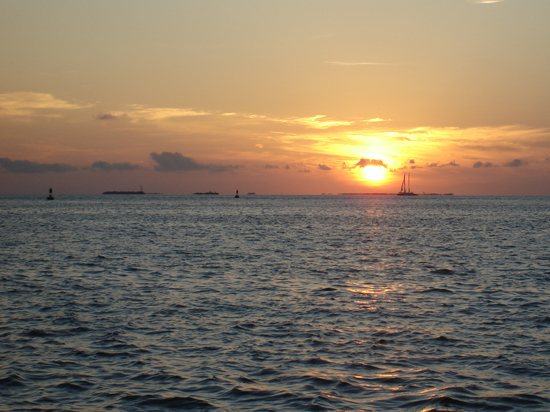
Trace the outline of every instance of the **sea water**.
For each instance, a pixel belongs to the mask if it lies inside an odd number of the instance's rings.
[[[0,411],[151,411],[174,410],[255,411],[550,411],[550,197],[374,196],[157,196],[56,196],[55,202],[34,196],[0,196]]]

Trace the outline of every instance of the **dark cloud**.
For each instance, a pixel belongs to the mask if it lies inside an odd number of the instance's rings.
[[[288,169],[289,171],[290,167],[287,163],[286,166],[284,167],[287,171]]]
[[[118,119],[118,117],[112,114],[108,113],[100,113],[94,118],[97,120],[106,120],[106,121],[110,120],[114,120]]]
[[[345,170],[350,170],[353,168],[349,166],[344,162],[343,162],[341,166],[342,169]]]
[[[17,173],[27,173],[31,174],[52,172],[57,173],[61,173],[75,171],[77,170],[77,168],[69,165],[56,163],[48,164],[33,162],[25,160],[12,160],[8,158],[0,158],[0,166],[1,166],[10,172]]]
[[[92,164],[92,168],[107,171],[114,171],[112,170],[121,171],[126,171],[138,169],[141,167],[138,165],[133,165],[129,163],[125,162],[126,163],[113,163],[111,164],[107,162],[101,161],[97,161]]]
[[[321,170],[323,170],[328,171],[333,169],[328,166],[319,164],[318,167]]]
[[[458,167],[461,165],[457,164],[454,160],[446,164],[444,164],[438,167],[445,167],[449,166]]]
[[[438,167],[438,164],[436,163],[430,163],[432,164],[428,164],[427,167],[431,168],[436,167]]]
[[[358,163],[353,166],[354,168],[358,167],[363,168],[370,165],[375,166],[380,166],[386,168],[388,168],[387,164],[385,164],[382,160],[378,159],[367,159],[361,158]]]
[[[157,164],[155,167],[155,171],[168,172],[196,171],[205,170],[212,172],[224,172],[233,170],[238,168],[240,166],[235,166],[229,165],[225,166],[221,165],[208,165],[195,162],[193,159],[184,156],[180,153],[176,152],[164,152],[160,154],[154,152],[149,155]]]
[[[473,164],[473,168],[486,168],[497,167],[497,165],[492,164],[494,163],[488,162],[484,163],[480,161],[477,162]]]
[[[409,159],[408,162],[410,164],[415,164],[415,160],[413,159]]]
[[[267,164],[266,166],[265,164],[265,169],[278,169],[279,167],[275,165],[273,165]]]
[[[529,163],[520,159],[514,159],[514,160],[505,164],[504,163],[504,167],[519,167],[524,166],[528,164]]]

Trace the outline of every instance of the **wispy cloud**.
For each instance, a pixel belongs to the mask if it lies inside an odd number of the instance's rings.
[[[363,122],[370,123],[384,122],[391,121],[390,119],[374,118],[371,119],[363,120]]]
[[[353,124],[353,122],[347,121],[329,120],[323,115],[319,115],[311,117],[299,118],[289,119],[288,122],[291,123],[301,124],[313,128],[320,129],[324,129],[337,126],[345,126]]]
[[[52,95],[45,93],[23,92],[13,92],[9,93],[0,94],[0,116],[21,116],[48,115],[45,110],[67,110],[80,109],[90,107],[89,105],[81,105],[67,102],[63,100],[57,99]]]
[[[77,170],[77,168],[69,165],[57,163],[50,164],[40,163],[30,161],[26,160],[12,160],[8,158],[0,158],[0,165],[9,172],[15,173],[19,173],[34,174],[52,172],[57,173],[61,173],[75,171]]]
[[[164,152],[160,154],[154,152],[149,155],[157,164],[155,167],[155,171],[166,172],[174,172],[197,171],[203,170],[213,172],[224,172],[237,169],[240,166],[226,165],[222,165],[202,164],[197,162],[191,158],[183,156],[181,153],[175,152]]]
[[[172,118],[176,118],[200,116],[211,115],[212,113],[205,111],[197,111],[193,109],[185,108],[155,108],[138,105],[131,105],[129,110],[126,114],[133,119],[142,120],[160,120]]]
[[[332,168],[328,166],[323,164],[319,164],[318,167],[318,169],[326,171],[328,171],[332,170]]]
[[[230,116],[239,117],[256,121],[261,121],[287,124],[292,125],[299,125],[315,129],[325,129],[340,126],[348,126],[354,124],[354,121],[332,120],[323,115],[317,115],[309,117],[300,117],[280,118],[263,115],[236,113],[223,113],[222,116]]]

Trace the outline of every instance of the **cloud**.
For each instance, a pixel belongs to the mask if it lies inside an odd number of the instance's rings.
[[[492,164],[494,163],[488,162],[484,163],[480,161],[477,162],[473,164],[473,168],[486,168],[497,167],[499,166]]]
[[[458,165],[454,160],[446,164],[444,164],[438,167],[448,167],[446,166],[460,167],[459,163]]]
[[[358,167],[363,168],[367,166],[379,166],[383,167],[387,169],[388,165],[383,162],[382,160],[378,159],[367,159],[361,158],[358,163],[353,166],[353,168],[354,168]]]
[[[373,123],[382,122],[391,121],[391,119],[385,120],[387,119],[377,118],[371,118],[373,119],[362,120],[365,122],[369,123]]]
[[[383,132],[379,135],[395,140],[400,141],[411,141],[416,137],[414,133],[391,132]]]
[[[328,166],[319,164],[318,167],[321,170],[323,170],[328,171],[333,169]]]
[[[224,113],[220,116],[229,116],[238,117],[255,121],[256,122],[261,121],[303,126],[315,129],[325,129],[340,126],[347,126],[355,124],[351,121],[330,120],[324,115],[314,115],[316,116],[297,118],[298,117],[286,118],[279,118],[253,114],[231,113]]]
[[[429,168],[438,167],[438,164],[436,163],[430,163],[432,164],[428,164],[427,167]]]
[[[406,162],[409,164],[415,164],[415,160],[414,159],[410,159]]]
[[[504,164],[504,167],[519,167],[524,166],[528,164],[529,163],[520,159],[515,159],[512,161]]]
[[[69,165],[56,163],[50,164],[46,164],[28,161],[26,160],[12,160],[8,158],[0,158],[0,166],[1,166],[10,172],[17,173],[23,173],[34,174],[52,172],[57,173],[61,173],[75,171],[77,170],[77,168]]]
[[[130,105],[131,110],[128,111],[128,116],[134,119],[149,120],[161,120],[171,118],[178,118],[210,115],[213,113],[202,111],[197,111],[192,109],[184,108],[151,108],[139,105]]]
[[[290,167],[287,163],[286,166],[284,167],[287,171],[288,169],[289,171]]]
[[[321,115],[311,117],[290,119],[288,123],[296,123],[304,125],[312,128],[323,129],[338,126],[345,126],[353,124],[353,122],[345,121],[337,121],[325,120],[327,116]]]
[[[208,165],[195,162],[193,159],[184,156],[180,153],[176,152],[164,152],[160,154],[154,152],[149,155],[157,164],[155,167],[155,171],[166,172],[173,172],[196,171],[204,170],[212,172],[224,172],[233,170],[238,168],[240,166],[235,166],[229,165],[225,166],[221,165]]]
[[[112,170],[121,171],[126,171],[133,170],[141,168],[141,166],[139,165],[133,165],[129,163],[125,162],[126,163],[113,163],[111,164],[107,162],[101,161],[97,161],[92,164],[91,168],[99,169],[105,171],[114,171]]]
[[[58,99],[54,98],[53,95],[45,93],[23,92],[14,92],[10,93],[0,94],[0,116],[25,116],[40,115],[45,110],[62,110],[81,109],[89,106],[74,104]]]
[[[112,113],[100,113],[94,118],[97,120],[104,120],[108,121],[111,120],[115,120],[119,118],[119,116],[111,114]]]
[[[265,169],[278,169],[279,167],[275,165],[273,165],[267,164],[266,166],[265,164]]]

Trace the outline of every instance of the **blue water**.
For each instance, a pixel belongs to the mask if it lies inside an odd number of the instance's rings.
[[[145,196],[59,196],[51,203],[42,196],[0,196],[0,411],[151,411],[174,410],[255,411],[550,411],[550,198],[429,196],[402,198],[394,196],[206,196]]]

